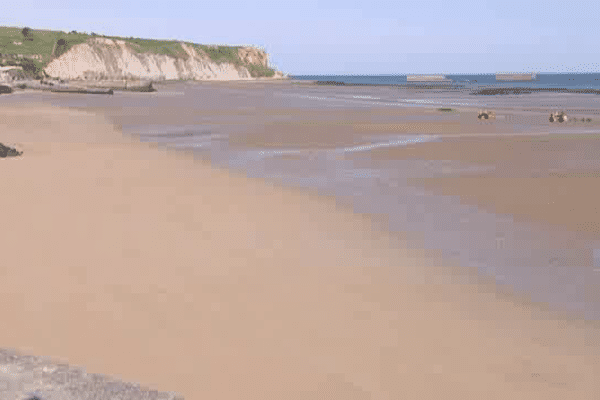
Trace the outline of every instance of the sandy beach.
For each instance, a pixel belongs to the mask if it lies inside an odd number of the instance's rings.
[[[597,186],[600,169],[598,154],[600,147],[600,137],[593,135],[546,135],[533,136],[522,135],[510,137],[459,137],[438,143],[430,143],[398,149],[374,151],[371,157],[376,160],[414,158],[453,160],[493,167],[489,173],[462,173],[459,177],[437,178],[415,178],[411,184],[425,187],[437,193],[457,195],[467,204],[475,204],[492,212],[512,214],[518,219],[530,222],[547,223],[578,233],[580,237],[600,238],[600,215],[597,202]]]
[[[0,106],[0,142],[19,143],[23,156],[0,159],[2,227],[0,234],[0,322],[0,345],[82,366],[90,372],[108,374],[155,390],[180,392],[187,399],[592,399],[600,397],[600,334],[594,324],[548,311],[544,303],[535,303],[469,268],[442,258],[439,251],[408,248],[406,235],[372,230],[372,215],[359,214],[314,191],[280,187],[215,168],[188,152],[178,152],[128,138],[95,107],[96,115],[36,102]],[[551,164],[559,151],[563,160],[593,159],[597,139],[528,140],[455,138],[453,142],[420,144],[410,148],[373,151],[371,160],[422,158],[494,164],[495,175],[416,180],[412,185],[468,197],[465,201],[581,232],[599,233],[594,212],[595,176],[573,177],[573,166]],[[330,112],[328,124],[322,124],[325,113],[317,110],[284,118],[278,125],[256,121],[257,130],[231,137],[232,147],[240,145],[323,148],[367,142],[369,133],[394,132],[458,135],[469,130],[462,119],[427,120],[435,112],[402,110],[404,116],[424,117],[401,126],[386,119],[385,112]],[[474,131],[495,135],[499,128],[472,123]],[[321,120],[302,129],[301,121]],[[594,165],[578,165],[588,175]]]

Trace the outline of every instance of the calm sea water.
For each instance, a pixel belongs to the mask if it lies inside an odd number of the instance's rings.
[[[445,75],[447,79],[452,79],[453,83],[459,84],[510,87],[526,87],[582,89],[584,88],[593,89],[600,89],[600,73],[537,73],[535,81],[498,81],[495,74],[466,74],[462,75],[452,74]],[[302,80],[332,81],[350,84],[387,85],[399,85],[407,83],[407,74],[399,74],[397,75],[303,75],[293,76],[293,79]]]

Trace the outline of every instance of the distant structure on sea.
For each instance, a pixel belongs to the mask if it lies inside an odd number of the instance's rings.
[[[534,73],[497,73],[496,76],[496,80],[499,81],[531,81],[536,79],[536,74]]]
[[[407,82],[411,83],[424,82],[448,83],[450,83],[453,81],[451,79],[447,79],[444,75],[407,75]]]

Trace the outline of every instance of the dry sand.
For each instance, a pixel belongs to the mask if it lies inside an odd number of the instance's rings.
[[[0,109],[1,141],[20,143],[25,152],[21,158],[0,159],[2,227],[0,231],[0,344],[86,366],[88,372],[110,374],[154,389],[180,391],[188,399],[592,399],[600,397],[600,356],[597,330],[580,322],[551,317],[535,304],[495,293],[501,289],[467,269],[444,264],[436,252],[404,250],[402,237],[371,231],[369,218],[335,207],[335,200],[299,190],[278,188],[212,168],[193,159],[192,155],[160,150],[153,145],[130,142],[99,117],[36,105]]]

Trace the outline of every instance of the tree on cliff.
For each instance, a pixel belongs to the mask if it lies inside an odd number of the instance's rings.
[[[53,52],[54,57],[58,57],[65,53],[68,49],[67,41],[63,38],[59,39],[58,39],[56,43]]]
[[[26,40],[30,39],[31,29],[28,27],[26,27],[22,29],[22,34]]]

